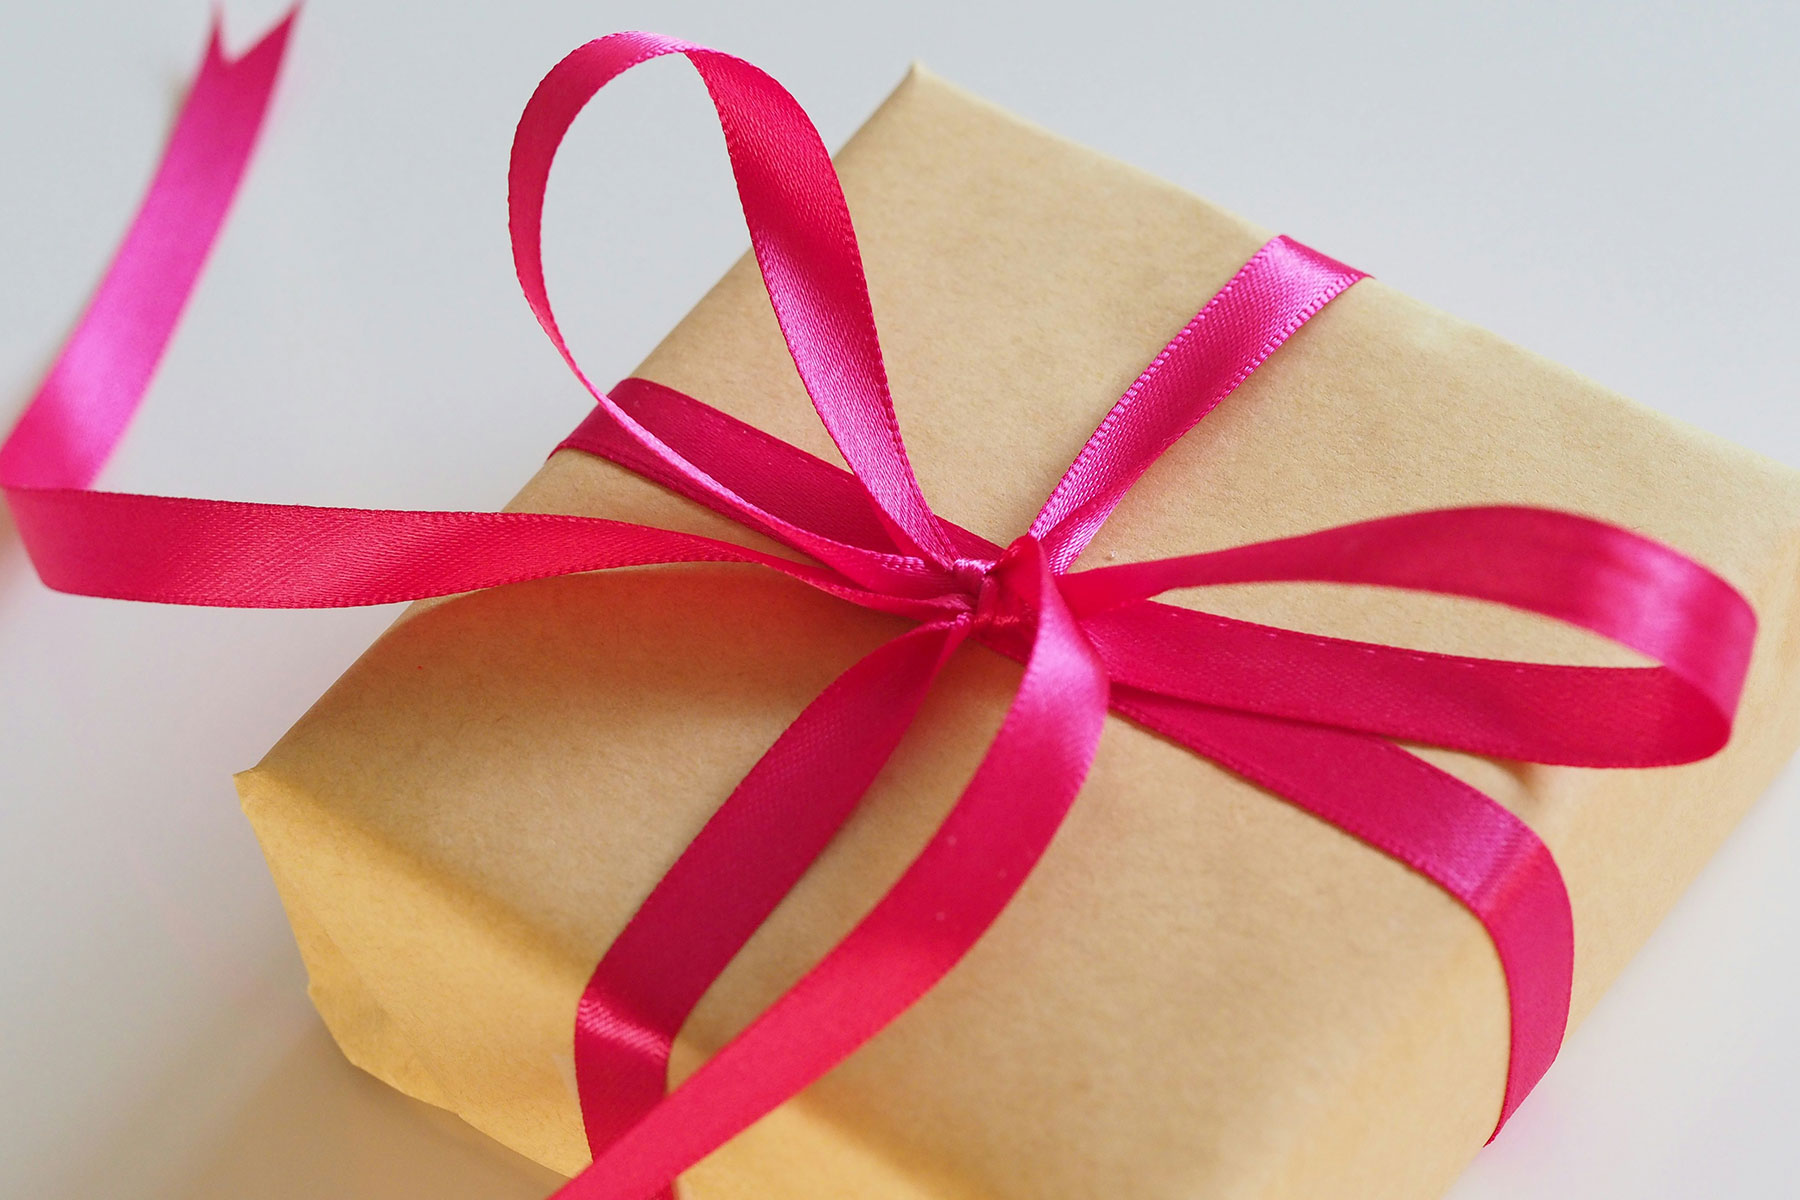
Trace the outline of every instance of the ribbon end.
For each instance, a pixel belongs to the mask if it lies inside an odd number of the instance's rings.
[[[232,57],[226,50],[224,33],[225,17],[223,2],[213,4],[205,66],[210,68],[231,69],[266,63],[271,72],[280,64],[292,29],[304,5],[302,0],[296,0],[283,17],[246,50]]]

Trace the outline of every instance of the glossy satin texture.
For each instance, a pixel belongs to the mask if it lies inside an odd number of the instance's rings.
[[[807,565],[707,538],[596,518],[534,514],[371,511],[138,496],[87,490],[136,408],[223,219],[261,123],[292,18],[241,58],[226,61],[215,36],[144,203],[84,318],[0,453],[0,482],[40,577],[62,591],[171,603],[279,607],[342,606],[420,598],[581,571],[674,562],[752,563],[919,624],[843,673],[780,736],[652,892],[597,966],[575,1018],[576,1069],[594,1164],[557,1194],[594,1200],[667,1196],[674,1176],[849,1055],[948,972],[999,915],[1049,843],[1080,788],[1109,708],[1241,774],[1421,872],[1465,904],[1490,933],[1506,976],[1513,1029],[1501,1124],[1555,1057],[1567,1017],[1574,933],[1562,880],[1545,846],[1501,805],[1387,740],[1392,737],[1509,758],[1594,767],[1665,765],[1709,756],[1727,740],[1755,631],[1750,606],[1715,574],[1663,545],[1587,517],[1519,506],[1419,512],[1204,554],[1072,572],[1077,557],[1145,469],[1359,274],[1284,237],[1267,243],[1161,352],[1108,414],[1026,532],[1005,549],[933,515],[916,481],[895,419],[851,221],[827,153],[799,105],[765,73],[732,56],[649,34],[623,33],[580,47],[542,81],[519,124],[510,171],[510,224],[519,279],[538,320],[598,406],[564,445],[608,458],[808,555]],[[538,227],[552,157],[574,117],[603,84],[634,64],[672,52],[688,56],[718,109],[758,263],[797,370],[850,471],[811,456],[684,395],[641,379],[599,391],[574,362],[545,295]],[[664,1094],[669,1048],[693,1005],[835,834],[904,733],[945,660],[970,638],[1026,664],[1017,695],[973,778],[932,840],[862,922],[786,994],[672,1093]],[[1513,606],[1594,630],[1659,662],[1639,669],[1554,666],[1434,654],[1280,630],[1154,602],[1167,590],[1225,583],[1311,580],[1431,591]]]

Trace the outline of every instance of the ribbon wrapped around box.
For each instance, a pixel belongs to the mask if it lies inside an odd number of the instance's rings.
[[[800,108],[766,74],[728,55],[642,33],[581,47],[547,76],[522,117],[510,175],[514,254],[529,303],[579,378],[545,295],[537,228],[552,156],[578,111],[616,73],[664,53],[690,57],[718,107],[756,254],[733,269],[630,379],[608,392],[505,514],[375,512],[140,497],[87,490],[142,394],[246,164],[286,40],[287,23],[236,62],[211,48],[147,200],[85,318],[0,456],[0,480],[43,579],[64,590],[168,602],[302,607],[426,598],[363,657],[238,786],[294,926],[320,1013],[354,1062],[570,1175],[566,1196],[624,1200],[727,1197],[1432,1197],[1513,1110],[1605,987],[1800,739],[1794,588],[1800,556],[1800,477],[1658,415],[1151,178],[1050,136],[916,70],[831,164]]]

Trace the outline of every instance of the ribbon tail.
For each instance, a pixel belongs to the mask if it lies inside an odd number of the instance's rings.
[[[909,728],[935,677],[967,633],[964,625],[921,626],[885,644],[843,673],[810,704],[760,759],[653,889],[597,966],[579,1003],[573,1048],[583,1119],[591,1151],[597,1157],[664,1097],[668,1058],[678,1031],[705,992],[834,838]]]
[[[711,1151],[831,1069],[919,999],[963,957],[1006,906],[1050,842],[1086,776],[1105,717],[1108,687],[1104,671],[1057,594],[1041,551],[1032,543],[1017,567],[1033,576],[1020,587],[1040,611],[1038,630],[1019,691],[972,781],[922,853],[868,915],[812,971],[557,1193],[558,1200],[646,1200]]]
[[[1567,1023],[1573,968],[1573,926],[1567,891],[1550,852],[1527,825],[1490,797],[1388,741],[1362,734],[1213,709],[1133,690],[1117,689],[1112,700],[1115,710],[1224,766],[1416,870],[1464,905],[1482,924],[1493,942],[1505,977],[1511,1016],[1508,1073],[1495,1135],[1545,1073],[1561,1045]]]
[[[267,33],[251,50],[234,60],[224,57],[219,26],[215,22],[202,66],[184,102],[151,185],[86,311],[0,452],[0,481],[9,486],[86,488],[105,463],[135,413],[219,233],[249,161],[277,79],[297,8]]]

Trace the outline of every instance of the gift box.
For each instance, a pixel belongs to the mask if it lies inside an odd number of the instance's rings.
[[[734,268],[624,386],[547,462],[506,515],[374,512],[108,494],[88,488],[139,401],[250,155],[289,26],[230,63],[213,43],[145,203],[92,304],[0,455],[0,482],[41,577],[69,592],[179,603],[302,607],[464,593],[414,606],[239,784],[330,1028],[354,1062],[561,1171],[606,1156],[568,1195],[637,1200],[723,1140],[681,1180],[688,1197],[1435,1196],[1549,1062],[1565,1016],[1583,1015],[1800,739],[1793,604],[1800,476],[1658,415],[1140,173],[1063,142],[916,70],[839,156],[922,495],[893,487],[907,460],[871,382],[861,277],[820,150],[785,94],[744,62],[650,35],[617,35],[572,54],[534,95],[515,146],[511,207],[522,284],[560,350],[536,263],[536,209],[561,128],[611,74],[661,53],[689,53],[713,90],[788,343],[749,259]],[[806,805],[858,798],[857,747],[911,712],[905,663],[949,656],[922,709],[838,835]],[[765,502],[812,523],[786,528],[696,482],[627,422],[665,428]],[[731,963],[679,1021],[645,1001],[707,959]],[[1069,574],[1063,532],[1131,489],[1080,562],[1140,565]],[[833,385],[812,395],[859,474],[840,474],[787,355]],[[797,883],[765,919],[746,898],[793,858]],[[1338,532],[1145,569],[1140,564],[1361,521]],[[732,1057],[774,1014],[788,1021],[780,1054]],[[884,943],[860,937],[931,861]],[[629,1104],[596,1065],[635,1055]],[[1512,759],[1381,740],[1412,735]],[[799,566],[801,544],[844,572]]]
[[[1113,715],[1070,820],[1005,914],[947,980],[848,1061],[683,1177],[689,1200],[735,1197],[1433,1197],[1491,1133],[1507,1065],[1508,999],[1493,945],[1469,912],[1411,870],[1227,771]],[[594,963],[724,796],[822,686],[905,624],[742,566],[694,566],[541,580],[414,607],[237,784],[293,923],[320,1013],[354,1063],[569,1174],[588,1162],[571,1055],[571,1018]],[[1572,1017],[1585,1014],[1800,740],[1793,595],[1800,544],[1800,475],[1649,410],[1371,279],[1337,298],[1147,474],[1082,560],[1094,564],[1181,554],[1434,506],[1525,503],[1586,513],[1667,542],[1730,580],[1756,607],[1759,637],[1730,746],[1707,761],[1653,770],[1588,770],[1419,750],[1521,816],[1550,846],[1567,882],[1576,930]],[[1155,178],[1042,131],[918,68],[838,154],[911,459],[937,513],[1002,544],[1020,531],[1117,395],[1270,234]],[[1016,663],[973,645],[958,652],[911,733],[841,835],[705,997],[676,1042],[672,1082],[721,1046],[851,928],[930,835],[995,731],[1020,673]],[[1454,653],[1622,665],[1643,660],[1588,635],[1506,608],[1389,590],[1292,583],[1185,591],[1172,602],[1291,628]],[[834,452],[794,374],[753,260],[733,268],[636,371],[830,460]],[[780,551],[772,542],[595,456],[564,448],[519,493],[514,509],[622,518]]]

